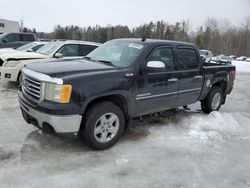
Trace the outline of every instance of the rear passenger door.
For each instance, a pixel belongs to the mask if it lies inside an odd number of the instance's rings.
[[[168,46],[162,46],[154,49],[151,53],[146,60],[145,65],[143,68],[143,74],[137,77],[136,84],[136,90],[135,111],[134,113],[136,116],[150,113],[162,111],[168,109],[175,108],[178,95],[178,80],[175,76],[174,69],[175,71],[175,65],[173,53],[172,48]],[[160,61],[165,64],[165,68],[152,70],[147,68],[146,65],[150,61]]]
[[[79,52],[79,56],[86,56],[91,52],[99,46],[89,45],[82,45],[84,44],[80,45]]]
[[[21,41],[20,34],[16,33],[12,33],[8,35],[3,39],[7,42],[5,43],[3,43],[2,47],[9,48],[16,48],[22,45]]]
[[[21,46],[34,41],[35,39],[33,34],[19,34],[20,38],[20,40],[17,45],[20,46]]]
[[[197,100],[200,95],[202,87],[203,81],[203,77],[199,55],[198,55],[196,50],[192,47],[186,46],[178,46],[177,49],[178,58],[177,56],[178,63],[178,67],[179,89],[179,95],[177,101],[177,105],[180,106],[191,104],[197,101]]]

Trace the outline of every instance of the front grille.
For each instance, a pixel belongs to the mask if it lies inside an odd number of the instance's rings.
[[[0,57],[0,66],[2,66],[4,62]]]
[[[41,81],[38,80],[28,76],[28,75],[23,74],[22,87],[22,92],[23,92],[25,96],[34,102],[38,102],[40,100],[41,96]]]

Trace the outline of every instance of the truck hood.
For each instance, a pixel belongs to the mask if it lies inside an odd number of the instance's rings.
[[[71,60],[62,60],[54,61],[42,62],[38,62],[26,65],[24,66],[27,68],[36,72],[42,73],[50,76],[53,77],[62,78],[60,77],[68,76],[80,73],[87,73],[91,72],[109,70],[116,69],[115,67],[102,63],[95,62],[84,60],[77,60],[73,59]]]
[[[11,52],[5,53],[1,55],[0,54],[0,59],[4,60],[2,61],[15,60],[21,60],[38,59],[43,59],[48,58],[48,56],[33,52],[26,52],[18,51],[15,51]]]
[[[0,54],[4,54],[4,53],[16,51],[12,48],[2,48],[4,49],[0,49]]]

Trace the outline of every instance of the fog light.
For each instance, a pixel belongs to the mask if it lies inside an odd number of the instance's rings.
[[[5,74],[5,78],[11,79],[9,78],[11,78],[11,74]]]

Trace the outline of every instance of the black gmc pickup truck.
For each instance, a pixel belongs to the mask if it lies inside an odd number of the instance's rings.
[[[201,61],[198,49],[194,44],[181,42],[160,40],[130,39],[116,39],[108,42],[96,49],[87,56],[80,60],[70,60],[55,62],[37,63],[29,64],[22,69],[23,77],[22,85],[18,92],[21,110],[25,120],[42,130],[47,131],[53,131],[57,133],[77,132],[85,141],[87,145],[94,149],[104,149],[110,147],[116,143],[131,119],[137,117],[152,113],[160,112],[188,105],[200,101],[203,112],[208,113],[212,111],[218,111],[225,102],[227,96],[232,90],[235,77],[235,67],[231,65],[206,63]]]

